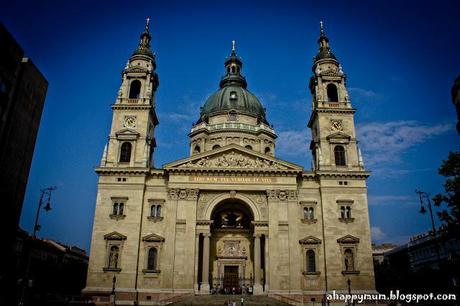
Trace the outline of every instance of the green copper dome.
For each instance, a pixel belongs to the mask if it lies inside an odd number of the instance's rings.
[[[228,85],[220,89],[209,97],[202,108],[200,113],[201,117],[214,115],[217,114],[227,113],[232,110],[235,110],[240,113],[254,116],[260,119],[260,121],[266,122],[265,115],[265,110],[256,96],[244,88],[236,85]]]
[[[149,57],[154,60],[155,56],[150,47],[151,36],[149,30],[149,26],[150,20],[148,17],[144,32],[140,35],[140,42],[138,46],[134,51],[132,55],[132,56],[141,55]]]
[[[252,116],[258,118],[259,121],[268,124],[265,117],[265,110],[258,98],[246,89],[247,85],[246,79],[241,75],[242,63],[241,58],[238,57],[235,50],[235,44],[233,41],[233,46],[231,54],[225,62],[226,74],[220,81],[220,89],[209,97],[200,111],[200,118],[199,122],[210,116],[221,114],[226,114],[233,110],[239,113]]]

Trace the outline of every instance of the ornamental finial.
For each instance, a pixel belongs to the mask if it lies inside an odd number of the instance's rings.
[[[322,19],[320,22],[320,34],[323,35],[324,35],[324,25]]]
[[[232,40],[232,52],[236,52],[236,41],[234,40]]]
[[[150,19],[148,16],[146,19],[146,23],[145,30],[148,34],[149,31]]]

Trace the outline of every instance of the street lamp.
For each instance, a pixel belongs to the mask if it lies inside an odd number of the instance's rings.
[[[115,275],[114,274],[112,281],[112,290],[111,295],[113,295],[113,305],[117,304],[116,303],[116,296],[115,292],[116,282],[117,280]]]
[[[420,203],[421,207],[420,208],[420,212],[421,214],[425,214],[427,210],[426,210],[425,206],[427,206],[429,210],[432,227],[432,234],[435,235],[436,233],[436,229],[433,215],[432,206],[429,194],[423,191],[416,190],[415,192],[419,195]]]
[[[41,224],[40,226],[39,221],[40,209],[41,209],[43,204],[46,202],[46,206],[42,208],[47,212],[51,210],[51,205],[50,207],[51,199],[51,193],[57,188],[55,187],[48,187],[46,188],[41,190],[41,196],[39,202],[38,208],[37,209],[34,227],[33,237],[36,238],[37,231],[38,232],[41,228]]]
[[[33,237],[35,241],[37,233],[41,227],[39,223],[39,217],[42,206],[46,201],[46,205],[42,208],[47,212],[51,210],[51,205],[50,207],[51,199],[51,194],[57,187],[48,187],[41,190],[41,194],[37,210],[34,226]],[[24,305],[26,302],[27,289],[30,285],[29,275],[30,271],[31,257],[31,248],[33,242],[29,242],[29,246],[27,256],[27,260],[25,269],[24,273],[23,284],[19,305]]]

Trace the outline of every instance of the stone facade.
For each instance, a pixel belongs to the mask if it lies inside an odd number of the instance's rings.
[[[321,297],[331,290],[346,291],[348,279],[354,291],[374,291],[374,277],[368,211],[366,180],[369,175],[366,171],[357,145],[352,108],[345,84],[345,76],[338,62],[330,51],[327,38],[321,31],[319,56],[315,59],[310,87],[313,97],[313,109],[309,124],[313,137],[311,148],[314,160],[312,170],[275,158],[275,132],[266,120],[259,101],[246,90],[246,81],[240,73],[242,64],[234,48],[226,64],[227,74],[221,82],[221,95],[208,101],[202,109],[201,117],[190,133],[190,157],[170,163],[159,169],[153,167],[154,129],[157,124],[155,97],[158,80],[155,71],[155,55],[138,51],[149,49],[150,37],[147,27],[141,38],[140,46],[130,59],[123,73],[121,89],[113,108],[113,123],[100,166],[96,170],[99,176],[87,285],[84,292],[100,303],[107,302],[116,275],[116,299],[128,303],[154,304],[160,301],[166,302],[184,294],[209,294],[213,291],[230,290],[247,290],[256,294],[288,295],[293,298]],[[133,84],[140,81],[140,90]]]

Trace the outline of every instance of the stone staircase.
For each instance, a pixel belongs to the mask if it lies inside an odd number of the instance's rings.
[[[200,295],[196,296],[189,296],[184,298],[169,305],[178,306],[189,306],[193,305],[198,306],[214,305],[219,306],[227,306],[224,303],[231,301],[232,302],[236,302],[235,306],[241,306],[241,298],[245,299],[244,300],[244,306],[288,306],[288,303],[281,302],[269,297],[261,295],[243,295]]]

